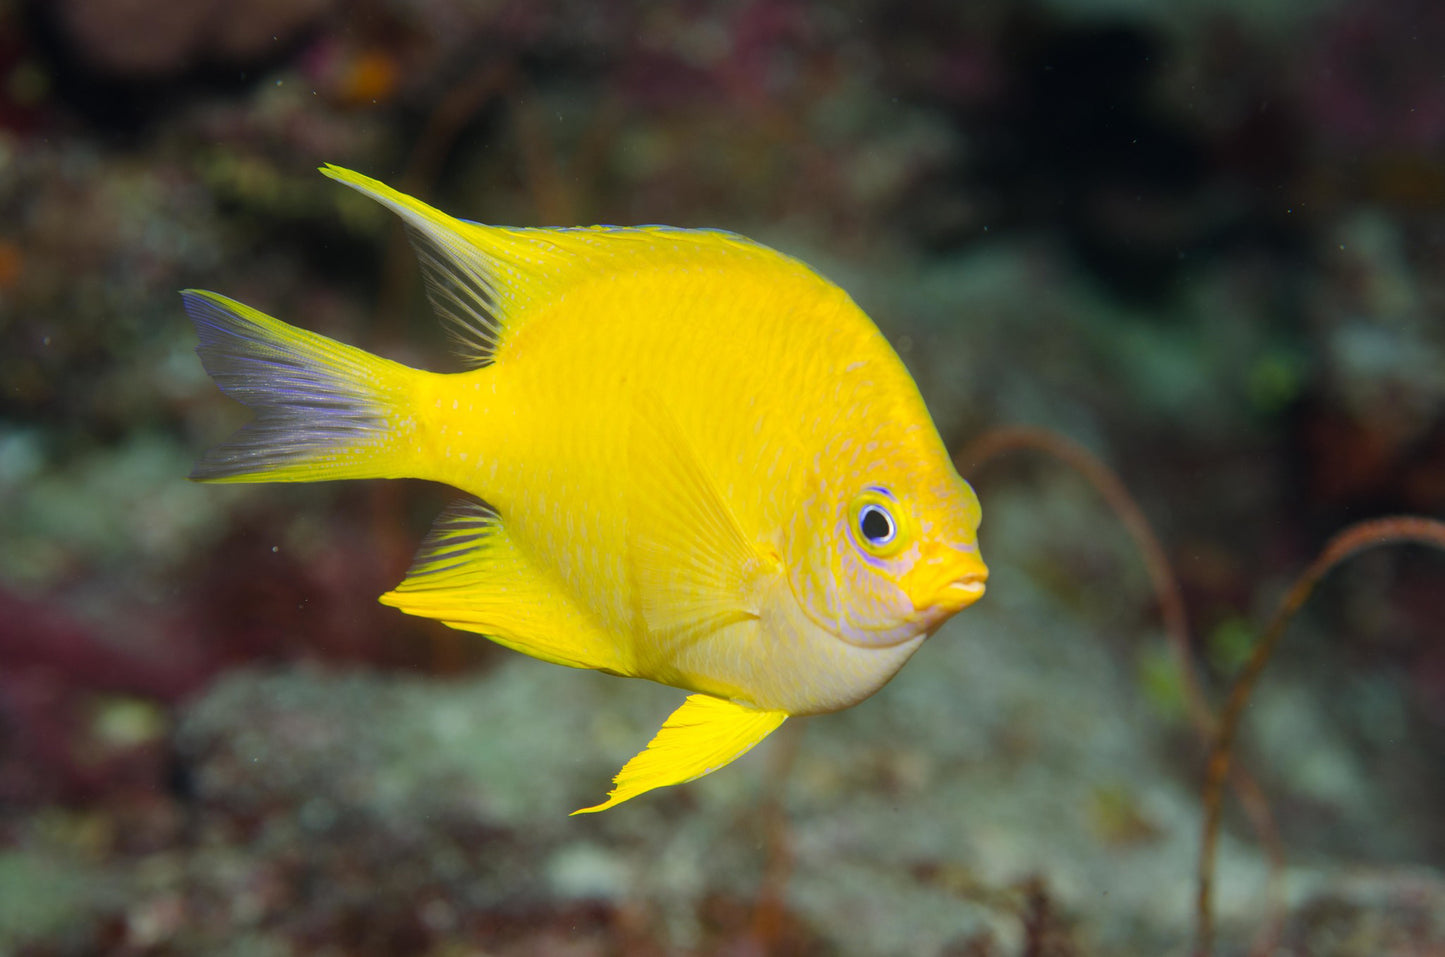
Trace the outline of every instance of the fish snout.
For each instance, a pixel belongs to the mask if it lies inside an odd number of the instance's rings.
[[[947,547],[940,548],[935,554],[924,558],[914,570],[906,589],[917,613],[932,615],[951,615],[974,603],[984,594],[989,572],[974,546],[969,552]]]

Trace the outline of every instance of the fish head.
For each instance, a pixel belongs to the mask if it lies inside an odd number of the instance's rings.
[[[831,475],[818,483],[804,511],[812,535],[805,557],[792,566],[793,591],[809,618],[844,641],[862,647],[890,647],[933,632],[951,616],[981,598],[989,572],[980,555],[977,536],[982,511],[973,489],[959,477],[941,450],[901,447],[894,454],[832,459]]]

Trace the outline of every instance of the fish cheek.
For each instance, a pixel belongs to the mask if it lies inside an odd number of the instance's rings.
[[[851,537],[846,509],[838,512],[807,527],[795,522],[793,544],[801,555],[788,569],[793,601],[810,621],[810,626],[826,633],[834,639],[865,647],[892,642],[888,640],[880,642],[875,633],[879,628],[890,629],[895,615],[908,613],[912,607],[892,579],[894,560],[862,555]],[[825,534],[817,534],[817,528],[827,529]]]
[[[837,603],[840,610],[840,636],[856,644],[867,646],[890,645],[914,636],[916,629],[911,628],[914,607],[902,585],[916,560],[918,550],[916,545],[912,545],[897,556],[883,559],[858,553],[856,549],[841,562],[840,582],[843,588]]]

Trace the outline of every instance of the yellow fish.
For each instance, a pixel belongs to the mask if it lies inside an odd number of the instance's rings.
[[[730,232],[659,227],[501,228],[455,219],[365,176],[330,165],[321,171],[400,214],[419,254],[432,304],[454,332],[470,371],[445,375],[416,370],[290,325],[212,292],[182,293],[200,339],[197,354],[222,391],[256,411],[254,420],[199,461],[192,478],[223,483],[416,476],[454,486],[473,495],[441,515],[404,580],[380,600],[554,663],[649,679],[692,692],[643,751],[625,765],[606,801],[574,813],[603,810],[654,788],[692,780],[734,761],[791,716],[830,712],[854,705],[878,690],[946,619],[982,596],[987,573],[976,544],[980,507],[972,489],[957,475],[909,374],[878,330],[846,293],[798,261]]]

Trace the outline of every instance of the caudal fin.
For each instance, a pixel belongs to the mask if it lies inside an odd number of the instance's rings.
[[[395,476],[410,474],[399,454],[415,370],[287,324],[218,294],[195,289],[182,292],[184,306],[200,337],[197,352],[204,367],[223,392],[255,411],[255,418],[226,443],[207,452],[191,472],[192,479],[215,482],[283,482]]]

